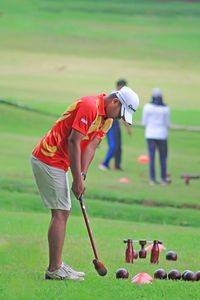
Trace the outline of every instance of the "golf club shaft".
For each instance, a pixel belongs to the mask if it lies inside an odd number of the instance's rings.
[[[84,206],[82,195],[79,200],[80,202],[81,209],[84,217],[85,222],[89,236],[92,247],[94,254],[95,258],[98,260],[97,250],[96,249],[93,237],[92,231],[90,227],[89,220],[88,216],[87,215],[85,205]]]

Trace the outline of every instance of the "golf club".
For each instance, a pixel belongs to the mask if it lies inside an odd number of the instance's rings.
[[[88,233],[92,247],[95,258],[93,261],[93,263],[97,272],[100,276],[105,276],[107,274],[107,270],[101,261],[99,261],[96,248],[95,245],[92,232],[89,223],[89,219],[87,215],[85,206],[83,201],[83,197],[82,195],[79,199],[80,204],[81,208],[84,218]]]

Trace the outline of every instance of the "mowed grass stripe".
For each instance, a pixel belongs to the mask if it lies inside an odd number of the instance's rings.
[[[65,102],[83,94],[105,90],[109,91],[113,89],[113,84],[119,77],[123,76],[127,78],[130,86],[134,87],[140,95],[142,105],[148,100],[152,88],[158,84],[163,89],[166,102],[170,104],[172,109],[189,110],[194,111],[199,109],[199,42],[199,18],[194,17],[200,9],[199,3],[180,2],[172,3],[166,3],[141,1],[120,3],[116,1],[99,3],[95,5],[91,2],[82,1],[78,2],[71,1],[63,2],[41,1],[29,2],[20,0],[21,6],[17,5],[19,1],[13,0],[11,6],[6,2],[2,4],[2,14],[0,18],[1,53],[1,81],[0,85],[1,95],[8,98],[34,102],[37,107],[51,106],[52,111],[56,108],[58,113],[65,108]],[[138,12],[137,16],[128,16],[122,13],[124,7],[128,11]],[[184,118],[180,113],[178,122],[174,119],[174,123],[178,123]],[[49,100],[57,105],[49,105]],[[116,10],[120,10],[120,14],[116,14]],[[195,116],[195,123],[199,121]],[[166,12],[170,13],[163,17]],[[94,13],[85,12],[87,10]],[[172,17],[177,14],[176,18]]]
[[[0,99],[0,105],[7,106],[8,106],[8,109],[13,108],[18,109],[25,112],[25,113],[30,112],[32,112],[38,114],[42,116],[47,116],[52,117],[52,120],[59,117],[61,114],[52,113],[45,109],[45,110],[38,109],[34,108],[31,106],[25,105],[19,102],[14,100],[10,100]],[[191,126],[191,123],[196,123],[194,119],[198,118],[197,124],[199,124],[199,112],[197,111],[191,111],[187,112],[183,111],[181,113],[184,120],[184,123],[190,125],[188,126],[186,125],[184,126],[178,124],[174,124],[172,123],[170,127],[171,130],[181,130],[196,131],[200,131],[200,126]],[[134,118],[134,126],[142,126],[141,121],[136,121],[136,118]],[[139,115],[137,115],[137,119],[139,120],[139,116],[141,120],[142,109],[139,109]],[[180,111],[173,111],[173,116],[178,114],[179,116]],[[180,120],[180,124],[182,123],[182,120]],[[190,119],[191,115],[193,117]],[[175,117],[171,118],[174,119],[174,118]]]
[[[123,160],[124,172],[116,172],[110,171],[105,173],[98,170],[98,166],[107,150],[107,143],[106,138],[102,143],[99,149],[97,149],[95,157],[88,173],[86,184],[87,188],[87,197],[97,199],[114,202],[121,202],[131,204],[149,204],[157,206],[188,207],[197,207],[199,204],[199,196],[200,180],[191,180],[190,185],[187,187],[179,176],[184,173],[200,173],[199,162],[199,152],[198,150],[200,146],[199,133],[195,132],[183,132],[171,131],[169,137],[169,148],[168,171],[172,177],[172,184],[168,186],[149,186],[148,181],[148,165],[142,165],[137,162],[137,157],[142,154],[146,154],[146,143],[144,137],[144,130],[141,128],[133,128],[133,133],[131,139],[127,136],[124,128],[122,128],[123,140]],[[28,193],[36,193],[36,188],[31,170],[30,159],[32,150],[39,140],[51,127],[54,122],[53,118],[29,112],[25,113],[17,109],[7,107],[3,105],[0,106],[1,112],[1,122],[0,144],[1,150],[0,163],[1,167],[0,172],[0,185],[3,190],[8,191],[16,191]],[[129,177],[130,183],[125,185],[119,182],[121,177]],[[158,161],[156,161],[157,174],[159,174]]]
[[[158,224],[169,224],[185,226],[199,227],[200,225],[199,221],[200,215],[200,211],[195,209],[182,209],[167,207],[154,207],[150,206],[138,205],[134,203],[130,204],[126,204],[115,202],[111,202],[104,200],[90,199],[92,198],[87,199],[85,201],[88,212],[90,216],[114,220],[121,220],[135,222],[146,222]],[[39,195],[34,195],[26,193],[20,193],[13,191],[0,191],[1,205],[1,210],[5,210],[15,212],[47,212],[42,203]],[[80,215],[81,213],[79,204],[77,200],[73,199],[72,204],[72,215]]]
[[[199,77],[199,64],[195,62],[195,65],[190,64],[184,69],[171,60],[171,66],[164,59],[161,63],[153,60],[146,62],[142,59],[138,61],[133,55],[132,59],[126,59],[126,55],[120,59],[103,57],[99,60],[92,56],[86,58],[79,55],[57,54],[49,54],[45,52],[38,53],[33,50],[30,53],[27,51],[0,50],[1,67],[0,72],[1,79],[0,84],[1,92],[0,97],[10,100],[15,100],[25,105],[38,109],[58,114],[62,113],[70,102],[83,95],[105,92],[109,93],[113,90],[115,81],[123,75],[128,81],[129,86],[136,90],[140,97],[140,103],[139,112],[135,116],[136,120],[140,120],[142,107],[150,98],[152,89],[155,85],[159,85],[163,90],[165,102],[170,105],[172,112],[172,122],[176,124],[200,125],[197,114],[200,109],[198,93],[198,88],[200,84]],[[34,44],[40,44],[40,41],[35,41]],[[184,120],[186,117],[186,124]]]

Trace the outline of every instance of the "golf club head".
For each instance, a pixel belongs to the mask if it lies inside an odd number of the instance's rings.
[[[107,270],[101,261],[100,261],[96,259],[94,259],[93,262],[94,265],[96,270],[100,276],[105,276],[107,274]]]

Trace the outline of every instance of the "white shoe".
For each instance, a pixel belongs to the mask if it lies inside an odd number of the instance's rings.
[[[84,272],[76,271],[70,267],[70,266],[63,263],[62,264],[62,265],[66,272],[75,276],[84,277],[85,275],[85,273]]]
[[[100,170],[105,171],[109,169],[108,167],[103,164],[101,164],[98,166]]]
[[[59,269],[55,270],[56,271],[50,272],[48,269],[45,274],[45,279],[56,280],[84,280],[84,278],[73,274],[69,272],[67,272],[66,267],[65,269],[63,262]]]

